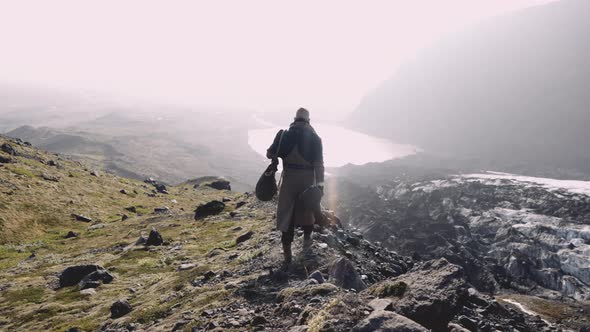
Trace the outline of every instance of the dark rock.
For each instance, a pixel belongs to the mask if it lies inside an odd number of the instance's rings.
[[[366,288],[366,284],[362,280],[352,264],[348,259],[344,258],[340,258],[331,265],[330,271],[330,280],[336,285],[343,288],[348,289],[354,289],[357,291],[361,291]]]
[[[238,209],[247,204],[245,201],[241,201],[236,203],[236,207],[234,208]]]
[[[197,207],[195,211],[195,215],[194,219],[196,220],[207,217],[207,216],[216,215],[222,212],[225,208],[225,204],[220,201],[214,200],[204,204],[202,204]]]
[[[256,326],[263,325],[268,323],[268,320],[263,316],[256,316],[252,319],[251,324],[251,325]]]
[[[230,182],[226,180],[220,179],[207,184],[207,186],[219,190],[231,190]]]
[[[0,155],[0,163],[12,163],[12,158],[3,156],[4,155]]]
[[[254,232],[253,231],[249,231],[239,236],[238,237],[236,240],[236,244],[238,244],[246,241],[250,239],[254,234]]]
[[[148,246],[159,246],[163,244],[163,239],[160,233],[154,228],[150,231],[150,233],[145,244]]]
[[[154,208],[154,212],[160,214],[166,214],[170,213],[170,209],[168,207],[164,206],[162,207],[160,207]]]
[[[131,206],[124,209],[126,210],[133,213],[137,213],[137,207],[135,206]]]
[[[308,279],[312,279],[316,280],[319,284],[321,284],[325,282],[324,278],[321,272],[319,271],[313,271],[308,277]]]
[[[53,160],[49,160],[47,163],[48,166],[52,166],[57,167],[58,165],[58,163]]]
[[[80,290],[88,288],[96,288],[101,282],[107,284],[113,281],[114,277],[110,273],[105,270],[98,270],[87,275],[78,283]]]
[[[77,284],[86,276],[92,273],[101,270],[105,269],[98,265],[89,264],[91,265],[82,265],[72,266],[65,269],[59,276],[59,286],[60,288],[64,287],[73,286]]]
[[[75,238],[79,236],[79,233],[73,232],[74,231],[69,231],[65,237],[66,238]]]
[[[126,300],[119,300],[112,304],[112,305],[110,309],[111,313],[111,318],[116,319],[124,316],[132,311],[132,307],[128,301]]]
[[[354,332],[369,332],[378,331],[385,332],[389,331],[402,332],[428,332],[429,330],[412,320],[396,313],[389,311],[374,311],[374,312],[355,326],[352,330]]]
[[[100,175],[100,172],[96,170],[94,170],[90,172],[90,175],[97,177],[101,176]]]
[[[83,215],[79,214],[72,214],[72,218],[73,216],[77,221],[88,222],[92,222],[92,219]]]
[[[167,194],[169,193],[166,186],[163,184],[156,184],[155,187],[156,191],[163,194]]]
[[[207,271],[203,276],[203,281],[207,281],[210,280],[216,276],[216,273],[212,271]]]
[[[73,327],[69,328],[65,331],[68,332],[82,332],[82,330],[80,328],[76,327]]]
[[[121,221],[124,221],[128,219],[130,217],[128,215],[124,214],[123,214],[121,218]]]
[[[235,211],[231,211],[229,214],[231,218],[233,218],[237,216],[239,214]]]
[[[478,329],[478,322],[470,318],[463,315],[462,315],[458,317],[458,322],[464,327],[471,331],[477,331]]]
[[[182,320],[177,322],[176,322],[172,330],[172,332],[179,331],[181,330],[192,321],[188,320]]]
[[[11,145],[7,143],[4,143],[0,148],[2,151],[8,154],[13,156],[17,156],[17,152],[15,148]]]

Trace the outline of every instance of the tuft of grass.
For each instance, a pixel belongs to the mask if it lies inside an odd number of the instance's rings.
[[[401,281],[393,282],[389,281],[385,281],[374,288],[370,291],[371,294],[381,298],[394,296],[397,297],[403,297],[407,289],[407,284]]]
[[[308,328],[309,326],[308,332],[317,332],[322,331],[323,328],[327,319],[333,315],[329,314],[331,309],[340,304],[340,300],[334,299],[324,308],[311,318],[308,323]]]
[[[278,293],[277,297],[280,302],[289,301],[294,298],[303,298],[317,296],[324,296],[332,294],[338,291],[338,287],[332,284],[328,283],[323,283],[323,284],[307,286],[302,288],[294,287],[285,288]]]
[[[21,302],[28,303],[34,303],[39,304],[43,302],[43,298],[45,293],[45,289],[38,287],[30,287],[6,292],[3,296],[5,300],[11,303],[17,303]]]
[[[55,295],[54,300],[63,304],[67,304],[77,302],[83,299],[84,298],[82,294],[81,295],[77,286],[75,287],[70,287],[58,290],[57,290]]]
[[[16,174],[29,177],[32,178],[36,177],[36,175],[30,171],[19,167],[7,167],[10,171]]]

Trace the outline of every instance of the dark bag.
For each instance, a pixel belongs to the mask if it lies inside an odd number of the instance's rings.
[[[310,210],[316,213],[321,212],[321,201],[323,194],[321,189],[317,185],[313,185],[304,190],[299,196],[298,198],[301,203],[306,210]]]
[[[255,192],[257,198],[262,201],[271,201],[276,194],[278,190],[275,175],[277,171],[278,159],[278,154],[280,150],[282,141],[285,131],[281,131],[278,145],[277,150],[275,157],[271,163],[263,173],[259,179],[256,185]]]
[[[277,185],[275,177],[275,173],[277,172],[277,167],[278,161],[273,161],[267,168],[261,176],[257,182],[255,190],[256,196],[259,200],[264,201],[269,201],[273,199],[277,192]]]

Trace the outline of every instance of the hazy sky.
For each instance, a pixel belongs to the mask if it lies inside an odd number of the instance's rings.
[[[0,81],[31,82],[63,87],[79,87],[175,102],[266,110],[304,105],[316,112],[348,112],[353,110],[362,96],[392,74],[401,61],[444,34],[483,18],[528,6],[544,3],[549,0],[518,0],[342,1],[236,1],[62,0],[40,1],[15,0],[11,1],[0,0]]]

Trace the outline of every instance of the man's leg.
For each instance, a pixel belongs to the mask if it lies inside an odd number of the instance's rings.
[[[292,221],[287,232],[282,232],[281,240],[283,247],[284,257],[284,261],[285,265],[287,265],[291,264],[292,260],[292,254],[291,245],[293,241],[294,237],[294,224]]]
[[[313,225],[302,226],[304,232],[303,249],[305,251],[311,251],[312,239]]]

